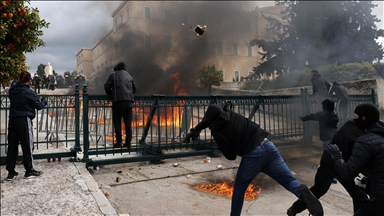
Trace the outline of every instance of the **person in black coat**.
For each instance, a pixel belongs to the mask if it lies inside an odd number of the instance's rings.
[[[134,95],[136,92],[136,87],[133,79],[130,74],[126,70],[125,63],[121,62],[114,67],[114,72],[111,73],[108,79],[104,85],[105,93],[112,96],[112,106],[113,122],[115,129],[116,139],[116,143],[113,144],[115,148],[127,147],[129,149],[131,148],[132,132],[132,128],[131,124],[132,120],[132,110],[134,99]],[[121,121],[122,117],[124,119],[125,129],[126,135],[124,144],[122,144],[122,140]]]
[[[9,173],[6,179],[8,181],[12,181],[19,173],[15,171],[15,167],[18,154],[18,146],[20,142],[23,153],[23,161],[26,172],[23,178],[31,178],[40,176],[43,172],[34,170],[34,162],[32,153],[33,151],[33,126],[32,121],[35,117],[35,109],[40,110],[47,105],[47,101],[41,101],[35,92],[29,86],[32,80],[30,72],[25,71],[21,73],[20,72],[19,81],[10,88],[9,92],[10,106],[10,110],[8,130],[8,149],[6,161],[6,168]]]
[[[334,81],[332,86],[329,91],[329,93],[331,96],[334,92],[336,95],[336,97],[338,101],[337,106],[337,112],[339,113],[339,117],[343,120],[344,120],[347,118],[348,114],[348,94],[345,88],[339,83],[335,81]]]
[[[311,80],[313,92],[313,95],[317,95],[318,97],[318,103],[322,102],[324,100],[329,98],[329,97],[328,93],[330,88],[330,84],[325,80],[323,79],[317,70],[312,70],[311,73]]]
[[[339,148],[337,145],[333,144],[328,145],[326,149],[327,156],[337,173],[345,179],[350,180],[354,179],[360,173],[364,174],[368,179],[370,188],[367,192],[369,196],[369,200],[365,201],[354,215],[357,216],[382,216],[384,212],[383,208],[384,204],[384,122],[380,120],[380,113],[377,107],[374,104],[368,103],[357,105],[354,112],[354,120],[358,128],[366,132],[357,139],[354,145],[350,159],[345,161]]]
[[[338,180],[348,192],[352,199],[354,212],[357,212],[364,201],[368,199],[368,197],[364,190],[360,187],[356,186],[354,180],[348,179],[350,180],[343,179],[334,169],[331,161],[326,157],[326,153],[323,152],[319,167],[315,175],[314,185],[310,189],[315,196],[319,198],[326,194],[330,187],[335,177]],[[348,161],[352,154],[352,150],[356,139],[365,133],[358,128],[353,120],[349,120],[338,130],[331,141],[332,144],[336,144],[343,153],[342,156],[344,161]],[[307,208],[306,203],[298,199],[287,211],[287,215],[293,216],[301,212]]]
[[[320,140],[323,142],[323,148],[325,148],[330,142],[337,130],[337,125],[339,121],[339,119],[337,115],[334,111],[334,102],[328,99],[327,99],[322,102],[322,105],[323,111],[322,111],[312,114],[300,117],[301,120],[304,121],[312,120],[319,121]]]
[[[226,107],[222,108],[215,104],[211,104],[206,111],[202,121],[192,128],[184,140],[185,143],[189,143],[190,139],[196,140],[202,130],[209,128],[218,148],[228,160],[235,160],[238,155],[242,157],[235,179],[230,216],[236,216],[241,215],[245,192],[248,186],[259,173],[263,172],[271,177],[286,189],[294,194],[306,203],[311,214],[317,216],[323,215],[323,209],[321,204],[317,198],[311,193],[307,186],[295,179],[279,152],[273,143],[267,139],[269,133],[262,129],[259,125],[247,118],[231,110]]]

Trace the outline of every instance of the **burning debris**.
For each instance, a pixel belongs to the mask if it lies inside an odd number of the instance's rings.
[[[234,181],[229,181],[231,182],[212,183],[197,185],[194,188],[202,191],[212,193],[230,198],[232,198],[233,192]],[[254,183],[251,183],[248,187],[245,194],[245,200],[251,201],[255,199],[260,193],[261,191],[261,187]]]

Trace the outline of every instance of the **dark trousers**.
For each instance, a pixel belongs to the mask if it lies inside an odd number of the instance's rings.
[[[33,131],[32,122],[29,117],[19,117],[17,118],[10,118],[8,128],[8,149],[6,161],[6,168],[9,172],[13,172],[15,168],[16,163],[18,154],[18,146],[20,142],[23,154],[23,161],[26,172],[33,170]]]
[[[126,144],[130,144],[132,139],[132,128],[131,124],[132,118],[132,102],[127,101],[123,101],[121,102],[115,102],[112,107],[113,121],[115,129],[116,138],[116,142],[122,142],[121,120],[121,118],[123,118],[125,126],[125,130],[126,136],[125,140]]]
[[[353,180],[347,180],[342,178],[333,168],[323,164],[321,164],[316,173],[315,178],[315,184],[310,189],[315,197],[319,198],[325,194],[329,189],[332,183],[333,178],[335,177],[346,190],[352,198],[353,202],[354,212],[356,212],[361,207],[362,203],[368,199],[367,195],[362,188],[356,186]],[[296,213],[299,213],[307,209],[306,202],[298,200],[292,205]]]
[[[384,200],[366,200],[368,201],[364,201],[360,209],[356,212],[355,212],[354,216],[380,216],[384,215]]]
[[[41,94],[40,93],[40,85],[34,85],[34,87],[35,93]]]

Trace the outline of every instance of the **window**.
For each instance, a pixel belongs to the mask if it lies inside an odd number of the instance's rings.
[[[222,72],[223,80],[225,80],[225,74],[224,69]]]
[[[171,39],[172,38],[168,37],[164,39],[166,40],[164,42],[165,48],[166,51],[171,51]]]
[[[164,21],[170,21],[170,10],[166,10],[168,9],[164,10]]]
[[[238,55],[238,53],[237,44],[233,44],[233,55]]]
[[[120,25],[124,24],[123,23],[123,14],[120,15],[120,21],[121,19]]]
[[[250,45],[248,45],[248,56],[252,56],[252,46]]]
[[[116,32],[117,29],[117,19],[115,19],[114,26]]]
[[[128,9],[127,7],[127,22],[130,18],[129,7]]]
[[[234,80],[235,82],[239,82],[239,71],[234,71]]]
[[[146,10],[144,10],[145,14],[144,13],[145,17],[145,18],[150,19],[150,8],[148,7],[143,8]]]
[[[222,54],[223,53],[222,50],[222,42],[218,42],[218,54]]]
[[[144,40],[145,46],[145,48],[151,48],[151,36],[150,35],[146,35],[144,39],[145,41]]]

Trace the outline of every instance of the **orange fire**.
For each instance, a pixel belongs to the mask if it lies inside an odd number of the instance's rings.
[[[170,75],[169,78],[171,78],[175,79],[175,83],[173,87],[173,91],[179,95],[187,95],[186,91],[183,89],[183,85],[181,81],[180,80],[180,76],[179,72],[177,72],[175,73]]]
[[[231,198],[233,194],[233,190],[234,180],[229,182],[214,183],[204,184],[198,185],[193,188],[195,188],[202,191],[212,193],[230,198]],[[251,183],[248,187],[245,194],[245,200],[251,201],[255,199],[257,195],[261,193],[261,187],[254,183]]]
[[[97,124],[95,123],[102,124],[107,124],[108,123],[108,119],[107,121],[104,117],[100,118],[99,118],[90,122],[90,124]]]

